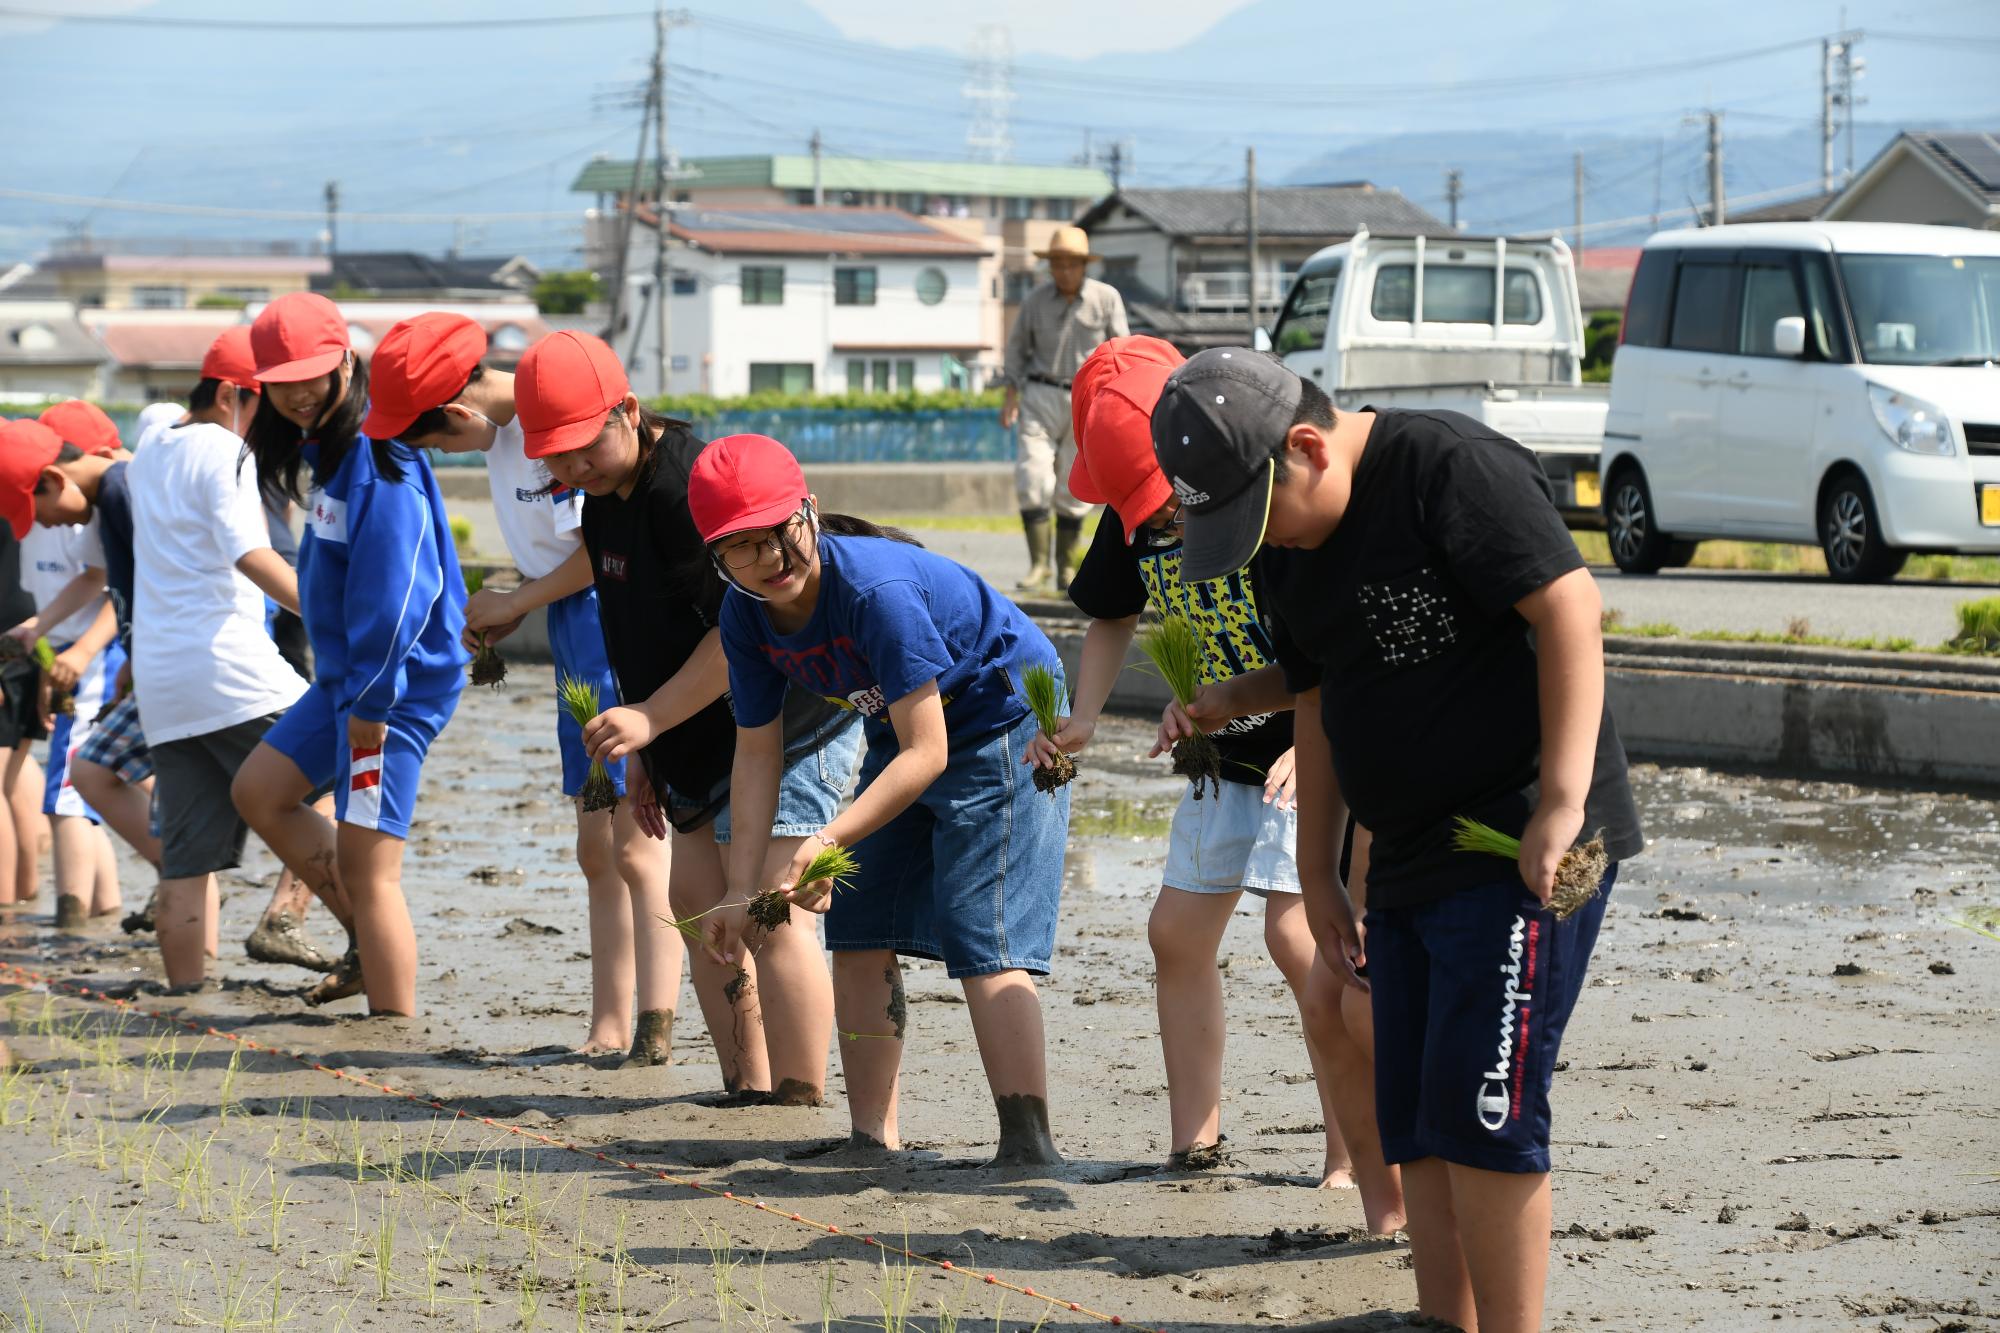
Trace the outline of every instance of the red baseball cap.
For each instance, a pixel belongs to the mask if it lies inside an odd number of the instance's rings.
[[[1153,450],[1150,419],[1168,375],[1185,360],[1168,342],[1146,335],[1111,339],[1097,347],[1078,370],[1072,385],[1072,424],[1078,452],[1069,477],[1070,490],[1080,501],[1109,504],[1118,516],[1129,544],[1141,525],[1172,496],[1172,483],[1159,467]]]
[[[588,446],[602,430],[607,414],[630,394],[629,382],[617,354],[598,337],[567,329],[550,335],[529,348],[517,365],[515,381],[516,412],[524,430],[526,457],[535,459]]]
[[[375,347],[370,363],[370,406],[360,432],[371,439],[395,439],[422,414],[451,400],[462,391],[488,348],[488,336],[479,324],[466,316],[444,312],[429,312],[396,323]]]
[[[308,380],[330,373],[339,366],[351,348],[346,322],[335,304],[325,296],[309,292],[290,292],[276,298],[264,307],[250,327],[256,380],[263,382],[294,382]]]
[[[71,399],[51,405],[40,414],[40,422],[56,434],[63,443],[70,444],[88,454],[111,455],[123,446],[117,425],[97,405],[78,399]]]
[[[24,538],[35,523],[33,492],[43,469],[54,464],[63,444],[62,439],[49,427],[32,418],[0,422],[0,516],[4,516],[16,539]]]
[[[764,435],[744,434],[720,438],[704,448],[691,469],[688,490],[689,510],[704,544],[735,532],[779,526],[800,510],[808,495],[806,479],[795,457],[782,443]]]
[[[254,393],[261,392],[261,385],[256,374],[256,361],[252,346],[251,326],[238,324],[227,329],[209,346],[200,366],[199,377],[226,382]]]

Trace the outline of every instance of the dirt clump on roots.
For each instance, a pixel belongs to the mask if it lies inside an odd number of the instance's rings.
[[[753,897],[746,906],[746,916],[751,923],[768,932],[789,923],[791,905],[782,892],[777,890],[768,890]]]
[[[479,646],[472,658],[469,669],[469,683],[478,686],[490,686],[496,689],[504,683],[507,675],[506,661],[482,634]]]
[[[1176,742],[1171,752],[1173,761],[1172,772],[1190,781],[1195,800],[1204,799],[1204,786],[1210,787],[1214,795],[1219,797],[1221,790],[1221,754],[1213,740],[1205,733],[1197,732]]]
[[[1033,783],[1038,791],[1051,794],[1073,781],[1077,774],[1078,768],[1074,758],[1066,753],[1058,753],[1051,764],[1034,766]]]
[[[578,796],[582,812],[587,813],[615,809],[619,799],[617,790],[608,773],[601,764],[593,763]]]
[[[1563,856],[1558,864],[1550,905],[1558,920],[1568,918],[1590,901],[1599,891],[1609,867],[1609,858],[1603,838],[1600,834],[1586,843],[1573,848]]]

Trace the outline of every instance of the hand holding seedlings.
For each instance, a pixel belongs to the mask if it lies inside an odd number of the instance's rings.
[[[823,912],[837,890],[850,884],[859,867],[851,851],[838,845],[824,845],[815,840],[807,840],[800,853],[816,848],[811,857],[789,885],[768,890],[751,899],[747,905],[747,916],[750,922],[768,931],[788,923],[791,905],[796,904],[810,911]]]
[[[648,714],[641,708],[622,705],[605,710],[583,727],[582,741],[585,750],[595,759],[607,764],[625,759],[629,755],[642,749],[655,738],[655,730]]]
[[[77,676],[75,668],[64,661],[44,636],[35,640],[33,651],[35,659],[41,668],[48,685],[51,713],[73,716],[75,708],[72,692]]]
[[[1068,705],[1063,689],[1053,670],[1043,664],[1025,667],[1022,673],[1022,693],[1037,721],[1041,731],[1036,741],[1051,740],[1062,732]],[[1056,790],[1074,780],[1078,769],[1075,762],[1066,751],[1052,744],[1039,750],[1031,744],[1030,753],[1036,764],[1033,780],[1037,790],[1053,795]]]
[[[1140,645],[1172,693],[1184,719],[1201,686],[1204,651],[1197,628],[1183,616],[1170,615],[1141,634]],[[1189,719],[1186,733],[1172,744],[1173,772],[1192,781],[1195,799],[1203,799],[1205,785],[1211,786],[1215,795],[1220,796],[1221,755],[1211,738]],[[1162,735],[1164,740],[1168,723],[1163,718]]]
[[[489,627],[475,628],[469,614],[465,634],[466,644],[474,653],[469,670],[469,683],[497,687],[505,681],[506,665],[493,646],[494,638]],[[468,597],[468,613],[472,608],[474,600],[486,596],[483,586],[484,571],[474,568],[463,573]]]
[[[580,726],[587,726],[599,714],[599,695],[596,685],[565,676],[559,681],[558,692],[561,703]],[[602,761],[593,759],[579,797],[580,808],[584,813],[613,809],[618,801],[618,793]]]
[[[1530,871],[1523,842],[1481,823],[1459,815],[1453,845],[1459,851],[1488,854],[1519,862],[1523,879],[1538,898],[1553,911],[1558,920],[1566,919],[1596,895],[1610,865],[1601,834],[1580,846],[1572,846],[1561,854],[1546,882],[1539,885],[1528,879]],[[1578,810],[1572,820],[1565,818],[1564,823],[1572,828],[1570,841],[1581,831],[1583,814]],[[1528,832],[1534,834],[1537,825],[1531,819]],[[1555,832],[1551,819],[1550,832]]]

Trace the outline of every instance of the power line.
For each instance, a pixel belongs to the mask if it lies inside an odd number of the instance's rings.
[[[142,14],[95,14],[41,10],[0,4],[0,18],[116,26],[179,29],[274,31],[354,32],[553,27],[624,22],[652,18],[651,11],[640,10],[593,14],[424,20],[272,20],[248,18],[207,18]]]
[[[0,187],[0,198],[76,207],[200,217],[228,217],[274,221],[325,222],[325,210],[294,210],[140,201],[55,193]],[[574,209],[559,211],[409,213],[340,211],[343,219],[352,222],[419,223],[451,223],[461,219],[471,221],[531,221],[575,218]]]

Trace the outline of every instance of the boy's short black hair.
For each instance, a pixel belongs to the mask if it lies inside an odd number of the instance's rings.
[[[63,442],[54,461],[57,464],[70,463],[85,457],[84,451],[71,443]]]
[[[1300,377],[1301,390],[1299,402],[1287,432],[1300,425],[1309,425],[1322,430],[1331,430],[1335,423],[1335,412],[1331,400],[1319,386],[1309,379]],[[1280,439],[1273,448],[1274,484],[1283,484],[1289,473],[1286,439]]]
[[[400,433],[400,438],[407,439],[419,438],[447,431],[450,426],[450,418],[441,404],[422,413]],[[463,396],[466,390],[484,377],[484,367],[482,363],[474,366],[466,383],[449,401],[454,401]]]
[[[210,377],[201,379],[190,392],[188,398],[188,406],[191,412],[202,412],[213,408],[222,382],[219,378]]]

